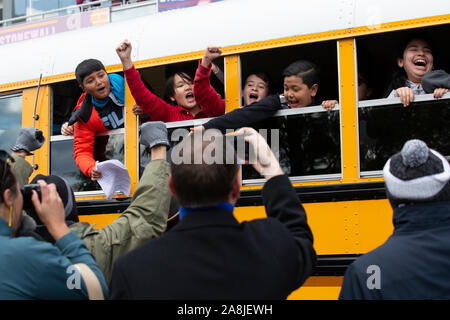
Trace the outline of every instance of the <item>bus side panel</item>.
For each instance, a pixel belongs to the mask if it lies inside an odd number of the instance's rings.
[[[392,210],[387,199],[381,200],[370,200],[348,201],[321,203],[309,203],[303,204],[307,214],[308,223],[312,230],[314,237],[314,245],[317,254],[321,255],[338,254],[358,254],[365,253],[374,249],[386,241],[393,231],[392,218]],[[250,207],[235,207],[235,217],[240,222],[252,220],[266,217],[264,206],[252,206]],[[102,228],[115,220],[121,214],[99,214],[95,215],[80,215],[80,221],[95,224],[95,228]]]
[[[121,214],[115,214],[109,213],[111,214],[104,214],[84,215],[80,215],[79,218],[80,222],[86,222],[90,224],[95,224],[94,228],[96,229],[100,229],[108,225],[116,220],[120,215]]]
[[[287,299],[290,300],[336,300],[339,295],[343,280],[342,276],[315,276],[309,277],[301,287],[290,294]]]
[[[309,203],[303,204],[307,215],[308,223],[312,230],[314,237],[314,244],[317,254],[323,255],[334,254],[356,254],[365,253],[375,248],[383,243],[393,231],[392,218],[392,210],[387,200],[384,199],[380,200],[370,200],[348,201],[321,203]],[[263,206],[256,206],[252,207],[235,207],[235,216],[239,222],[267,217]]]

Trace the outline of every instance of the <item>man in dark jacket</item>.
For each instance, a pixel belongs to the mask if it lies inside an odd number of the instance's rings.
[[[450,299],[450,165],[442,155],[428,147],[422,140],[411,140],[406,142],[401,152],[394,155],[387,162],[384,168],[384,175],[388,198],[394,210],[393,218],[394,232],[383,245],[357,259],[346,271],[339,298],[344,299]]]
[[[236,158],[229,159],[233,147],[227,149],[219,133],[212,142],[203,136],[197,139],[195,134],[187,137],[173,149],[169,186],[180,202],[180,222],[159,239],[152,240],[121,258],[115,263],[110,285],[113,299],[284,299],[302,284],[311,273],[316,257],[313,245],[313,237],[307,222],[305,212],[287,177],[283,173],[277,160],[265,141],[254,129],[243,128],[237,133],[247,134],[246,139],[256,151],[255,169],[267,179],[262,194],[268,218],[239,223],[233,216],[234,205],[239,198],[240,182]],[[216,161],[210,162],[206,155],[211,155]]]

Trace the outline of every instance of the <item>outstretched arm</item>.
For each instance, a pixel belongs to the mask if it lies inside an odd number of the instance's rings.
[[[115,260],[138,246],[151,239],[160,236],[166,228],[171,196],[168,184],[170,166],[166,159],[166,153],[168,144],[167,135],[167,130],[164,124],[155,126],[156,122],[149,122],[141,126],[141,144],[151,148],[151,161],[147,166],[140,180],[132,198],[130,206],[115,221],[101,229],[93,232],[89,229],[83,231],[82,238],[96,258],[108,282],[112,274],[112,268]]]
[[[173,107],[160,98],[153,94],[145,85],[138,72],[135,68],[131,59],[132,46],[128,40],[123,40],[116,49],[116,52],[122,63],[126,80],[136,104],[140,106],[143,111],[150,116],[153,121],[162,121],[166,122],[171,121],[170,114],[171,110],[176,111]]]
[[[302,284],[311,273],[316,260],[316,254],[313,245],[313,236],[308,224],[305,211],[292,186],[288,178],[283,172],[278,161],[271,150],[264,138],[251,128],[243,128],[237,131],[237,134],[246,134],[245,140],[251,145],[254,151],[255,158],[252,164],[255,169],[267,180],[262,191],[262,196],[268,217],[274,218],[278,220],[287,228],[294,239],[298,250],[298,258],[299,266],[297,282],[298,285]]]
[[[282,108],[279,96],[275,95],[271,95],[246,107],[234,110],[219,117],[212,119],[202,126],[206,129],[217,129],[225,133],[226,129],[235,129],[243,127],[251,126],[274,115],[279,110]]]
[[[210,84],[210,78],[212,65],[212,61],[216,58],[221,55],[222,52],[220,48],[211,46],[206,49],[203,57],[200,62],[195,74],[194,83],[194,95],[198,104],[201,106],[203,111],[210,117],[223,115],[225,111],[225,102]]]
[[[120,217],[110,224],[102,229],[105,239],[111,240],[110,247],[114,254],[113,259],[118,257],[130,251],[139,245],[151,239],[161,235],[165,229],[168,215],[171,195],[168,185],[168,177],[170,169],[169,163],[163,159],[155,159],[154,154],[156,151],[152,150],[152,161],[147,165],[143,174],[133,195],[130,206],[124,211]]]
[[[134,66],[133,65],[131,57],[132,47],[131,43],[127,40],[123,40],[118,46],[117,45],[116,52],[120,59],[123,66],[123,70],[127,70]]]

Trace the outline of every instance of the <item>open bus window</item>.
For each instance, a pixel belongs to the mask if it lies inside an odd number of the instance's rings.
[[[50,170],[51,174],[62,176],[68,180],[74,191],[78,192],[83,191],[93,191],[100,190],[98,183],[85,176],[76,165],[74,158],[73,143],[73,136],[61,136],[61,126],[68,121],[77,102],[83,92],[76,81],[72,80],[52,85],[52,124],[51,128],[52,136],[50,140],[51,155]],[[95,160],[102,161],[110,159],[116,159],[124,163],[124,128],[110,131],[95,137],[94,152],[94,156]]]
[[[241,89],[242,89],[248,76],[255,72],[261,72],[266,73],[270,81],[270,94],[278,94],[283,93],[283,79],[282,74],[284,69],[292,63],[298,60],[306,60],[312,62],[318,66],[320,82],[316,98],[314,104],[319,104],[323,100],[339,100],[338,79],[338,67],[337,48],[336,41],[325,41],[323,42],[299,45],[240,54],[241,76]],[[241,100],[241,106],[243,105]]]
[[[0,96],[0,149],[3,149],[9,151],[14,144],[19,134],[20,130],[22,126],[22,94],[14,94],[12,95]]]
[[[76,107],[78,100],[83,93],[82,89],[81,89],[76,80],[67,81],[58,83],[52,85],[52,135],[61,135],[61,127],[64,123],[68,121],[71,115],[74,108]],[[117,72],[117,74],[123,76],[123,72]]]
[[[407,140],[415,138],[423,140],[431,148],[435,149],[445,155],[450,155],[450,148],[448,142],[449,104],[448,93],[445,100],[433,98],[432,94],[415,94],[414,101],[410,106],[405,108],[400,102],[399,98],[386,98],[392,90],[390,86],[395,71],[401,70],[397,64],[397,57],[401,51],[402,44],[415,38],[424,39],[429,45],[432,52],[434,69],[443,69],[449,72],[450,68],[450,60],[447,59],[448,49],[441,40],[442,34],[450,34],[450,24],[428,27],[358,37],[356,42],[357,46],[358,69],[359,73],[364,73],[373,91],[367,101],[359,97],[358,113],[359,135],[359,153],[360,173],[361,177],[381,176],[384,165],[390,156],[400,151],[403,145]],[[359,75],[358,80],[362,79]]]
[[[377,99],[386,98],[392,90],[389,86],[395,72],[400,69],[397,64],[397,55],[405,41],[411,40],[415,37],[422,38],[428,42],[432,50],[434,69],[443,69],[450,73],[450,60],[447,58],[449,53],[445,41],[441,40],[442,35],[450,34],[450,25],[435,26],[398,31],[364,36],[356,38],[358,70],[358,80],[365,81],[370,89],[370,94],[367,96],[360,96],[359,101],[371,99]],[[362,84],[358,81],[358,85]]]
[[[78,84],[76,80],[53,84],[52,87],[53,106],[52,111],[52,135],[61,135],[61,127],[64,123],[68,121],[71,115],[72,111],[75,107],[79,98],[82,93],[82,91]]]
[[[406,141],[412,139],[421,139],[431,148],[436,150],[448,158],[450,154],[449,128],[450,118],[450,94],[448,93],[441,99],[434,99],[432,94],[417,96],[415,102],[406,108],[400,103],[399,98],[374,100],[360,103],[358,111],[359,117],[359,147],[361,176],[365,177],[382,175],[381,171],[389,157],[400,151]]]
[[[77,166],[74,159],[73,148],[73,137],[68,137],[60,136],[51,138],[51,149],[50,170],[51,174],[61,176],[67,180],[75,192],[101,190],[99,184],[83,174]],[[118,130],[109,131],[107,135],[97,135],[95,140],[94,153],[94,158],[99,161],[114,159],[118,160],[124,163],[124,129],[116,129]]]
[[[143,69],[139,69],[139,72],[144,83],[151,92],[162,99],[164,99],[166,88],[166,82],[169,77],[176,72],[185,72],[194,79],[196,70],[200,61],[196,60],[195,61],[191,61]],[[139,170],[141,176],[145,167],[150,160],[150,152],[142,145],[140,145]],[[212,73],[209,81],[218,94],[220,94],[223,99],[225,99],[224,84],[215,76]],[[223,58],[218,57],[213,63],[217,65],[222,72],[224,72],[224,65]],[[147,121],[152,121],[151,115],[143,121],[141,117],[141,123]]]

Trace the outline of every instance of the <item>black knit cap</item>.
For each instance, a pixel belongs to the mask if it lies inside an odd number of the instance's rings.
[[[44,180],[48,184],[54,183],[58,193],[62,200],[64,206],[65,214],[65,219],[68,224],[75,222],[79,222],[77,210],[75,197],[72,189],[69,184],[64,178],[54,175],[46,176],[39,174],[31,181],[31,184],[36,184],[38,180]],[[34,210],[30,210],[26,212],[34,219],[38,225],[44,225],[41,221]]]

